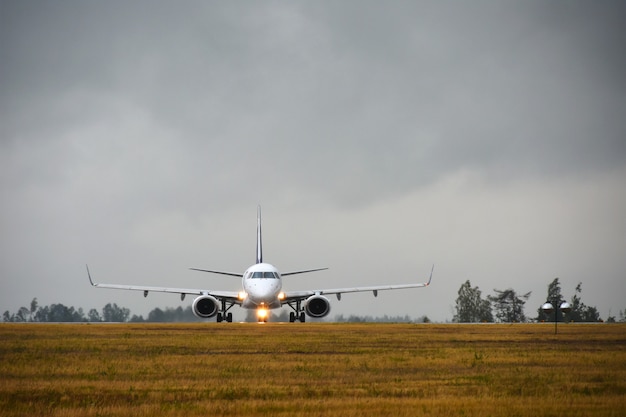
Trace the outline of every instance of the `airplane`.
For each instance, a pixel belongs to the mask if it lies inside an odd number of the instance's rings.
[[[330,313],[330,301],[324,295],[335,295],[339,301],[343,293],[370,292],[376,297],[379,291],[426,287],[431,283],[434,264],[427,282],[410,284],[388,285],[297,291],[282,291],[282,277],[325,270],[329,268],[308,269],[282,273],[273,265],[263,261],[261,229],[261,206],[257,207],[257,227],[256,262],[246,270],[244,274],[195,268],[190,268],[191,270],[242,278],[242,291],[218,291],[210,290],[110,284],[97,283],[93,281],[87,264],[88,279],[93,287],[101,288],[143,291],[144,298],[151,292],[178,293],[183,301],[187,294],[197,296],[192,303],[192,310],[197,317],[205,319],[216,317],[217,322],[232,322],[232,312],[228,312],[235,304],[245,309],[256,309],[258,322],[267,322],[270,310],[280,308],[286,305],[292,309],[289,316],[290,322],[305,322],[307,316],[314,318],[323,318]]]

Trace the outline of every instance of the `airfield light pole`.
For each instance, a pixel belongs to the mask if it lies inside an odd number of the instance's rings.
[[[555,335],[557,334],[558,313],[559,309],[565,313],[569,313],[571,310],[571,305],[566,302],[562,302],[559,307],[559,300],[555,299],[553,304],[548,301],[541,306],[542,310],[548,315],[554,311]]]

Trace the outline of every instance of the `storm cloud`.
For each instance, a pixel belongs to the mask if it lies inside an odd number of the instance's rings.
[[[553,277],[560,277],[566,297],[583,281],[583,302],[597,306],[604,317],[625,308],[626,180],[626,29],[626,7],[621,1],[477,2],[432,1],[382,3],[365,1],[323,2],[108,2],[62,1],[50,3],[1,1],[0,6],[0,189],[2,197],[1,282],[0,308],[13,311],[37,296],[42,304],[57,302],[90,308],[115,299],[140,314],[157,305],[176,305],[178,298],[97,291],[87,285],[83,264],[89,262],[97,279],[109,282],[236,289],[240,282],[185,271],[190,266],[243,271],[253,260],[256,204],[264,206],[265,258],[282,269],[330,266],[331,270],[285,281],[286,288],[299,289],[420,281],[437,264],[432,288],[378,296],[353,295],[333,303],[333,313],[426,315],[437,320],[451,319],[456,291],[467,278],[488,294],[493,288],[533,291],[527,313],[539,306]]]

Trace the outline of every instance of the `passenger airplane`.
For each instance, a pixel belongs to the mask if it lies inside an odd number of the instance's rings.
[[[324,270],[329,268],[321,268],[281,273],[273,265],[263,262],[261,231],[261,210],[260,205],[257,210],[257,230],[256,263],[248,268],[243,274],[211,270],[192,268],[192,270],[232,276],[241,277],[243,291],[238,292],[228,291],[215,291],[209,290],[109,284],[94,283],[87,265],[88,279],[93,287],[102,288],[143,291],[145,297],[151,292],[179,293],[182,301],[188,293],[197,296],[194,300],[192,305],[193,313],[200,318],[209,318],[216,317],[218,322],[226,321],[232,323],[232,314],[229,310],[236,304],[246,309],[256,309],[258,321],[263,322],[267,321],[270,309],[276,309],[286,305],[293,310],[290,314],[290,322],[300,321],[305,323],[305,314],[313,318],[323,318],[330,312],[330,302],[324,295],[335,294],[339,301],[343,293],[362,292],[372,291],[374,296],[378,296],[378,291],[425,287],[431,283],[434,264],[428,282],[399,285],[387,285],[302,291],[282,291],[282,277],[292,275]]]

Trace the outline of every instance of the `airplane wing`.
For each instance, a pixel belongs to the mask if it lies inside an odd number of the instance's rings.
[[[404,284],[394,285],[380,285],[376,286],[354,287],[315,290],[299,291],[293,291],[285,292],[285,298],[283,303],[286,303],[304,299],[314,295],[324,295],[335,294],[339,300],[341,298],[341,294],[345,293],[364,292],[372,291],[376,297],[379,291],[392,290],[426,287],[430,285],[434,268],[434,264],[428,281],[423,283]]]
[[[131,285],[111,284],[95,283],[92,279],[88,266],[87,267],[88,277],[91,285],[100,288],[113,289],[130,290],[143,291],[145,297],[150,292],[176,293],[181,295],[182,300],[186,294],[199,295],[210,295],[219,299],[226,299],[232,301],[238,300],[238,293],[231,291],[213,291],[202,289],[193,289],[175,288],[163,287],[143,286]]]

